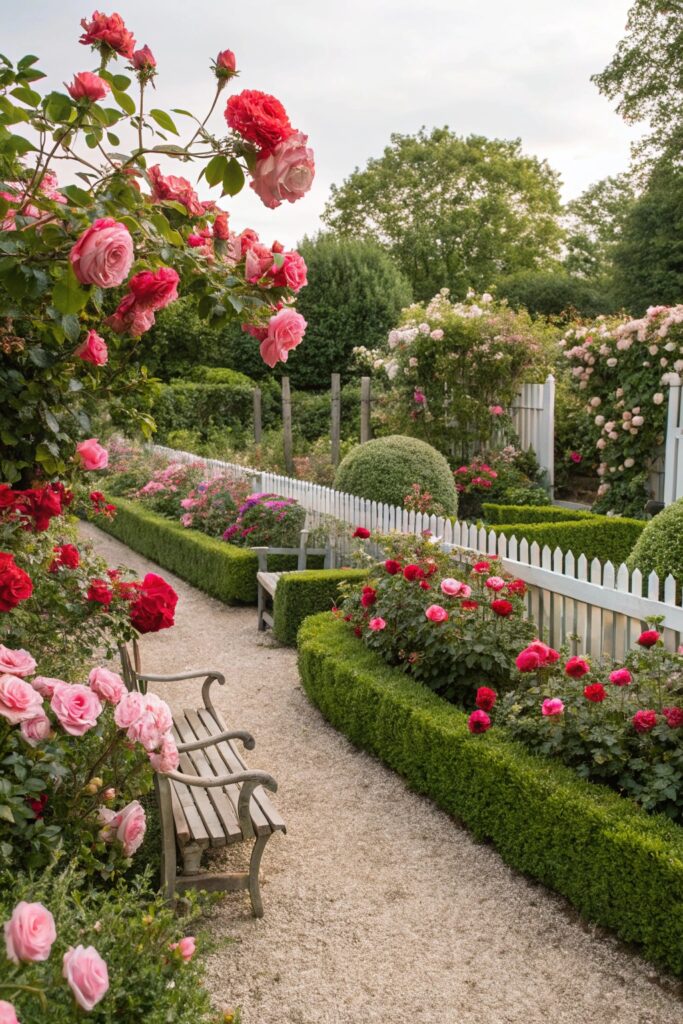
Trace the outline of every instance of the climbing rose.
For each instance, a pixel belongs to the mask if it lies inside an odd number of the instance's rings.
[[[83,469],[87,471],[100,470],[106,468],[108,464],[108,451],[104,447],[100,445],[97,438],[90,438],[79,443],[76,448],[77,456]]]
[[[266,207],[273,209],[279,207],[283,201],[294,203],[310,190],[315,173],[314,151],[307,146],[308,137],[300,132],[296,132],[269,151],[262,153],[256,162],[250,187],[254,190]]]
[[[90,330],[87,335],[85,340],[74,350],[74,355],[84,361],[98,366],[105,365],[108,360],[108,351],[107,346],[103,338],[94,330]]]
[[[606,698],[607,693],[603,685],[599,683],[590,684],[585,687],[583,693],[585,698],[591,702],[600,703]]]
[[[96,579],[91,582],[86,595],[87,600],[93,603],[101,604],[105,607],[109,607],[113,599],[113,591],[105,581],[101,579]]]
[[[497,696],[496,692],[492,689],[487,687],[479,687],[476,694],[475,703],[477,707],[487,712],[491,710],[496,702]]]
[[[178,298],[177,288],[179,281],[179,274],[172,268],[163,266],[154,271],[142,271],[131,278],[128,284],[129,291],[134,296],[136,304],[142,308],[151,310],[155,312],[163,309]]]
[[[14,963],[27,962],[42,962],[49,958],[52,946],[56,939],[56,930],[53,915],[40,902],[32,903],[21,901],[15,907],[9,920],[4,925],[4,933],[7,957]]]
[[[222,240],[228,240],[229,235],[228,218],[228,214],[221,210],[216,216],[213,223],[213,234],[215,238]]]
[[[191,936],[186,936],[177,943],[173,943],[169,945],[169,949],[173,951],[178,950],[179,955],[187,962],[191,960],[196,950],[195,938]]]
[[[284,256],[284,261],[280,267],[272,266],[270,271],[273,277],[273,284],[278,287],[286,287],[297,293],[307,284],[307,266],[302,256],[297,251],[289,251]]]
[[[428,606],[425,612],[425,615],[428,620],[435,623],[441,623],[447,621],[449,617],[447,611],[442,606],[435,604]]]
[[[91,102],[96,102],[104,98],[110,90],[109,84],[97,75],[91,72],[87,71],[75,74],[73,83],[67,86],[67,90],[74,101],[85,99]]]
[[[96,285],[102,288],[112,288],[121,285],[129,273],[134,257],[133,240],[127,227],[112,218],[102,218],[95,221],[81,236],[72,248],[69,257],[75,274],[80,283],[87,285]]]
[[[589,672],[590,668],[585,659],[577,656],[572,656],[566,663],[564,671],[569,676],[573,678],[580,678]]]
[[[42,713],[42,697],[30,684],[16,676],[9,674],[2,674],[0,678],[0,715],[13,725],[35,718]]]
[[[408,564],[403,570],[404,579],[411,581],[423,578],[424,576],[424,572],[417,564]]]
[[[618,686],[622,686],[630,684],[632,681],[632,674],[626,669],[622,668],[612,672],[609,677],[610,682]]]
[[[366,528],[358,526],[355,530],[352,536],[355,538],[366,539],[371,536],[371,532]]]
[[[370,630],[374,632],[384,630],[386,626],[386,621],[381,617],[374,617],[369,621],[368,625]]]
[[[552,717],[561,715],[564,710],[564,703],[558,698],[551,699],[545,699],[542,704],[542,714],[547,717]]]
[[[82,736],[96,725],[103,708],[99,698],[89,687],[81,684],[66,684],[56,688],[53,694],[50,705],[61,726],[69,735]]]
[[[508,617],[513,613],[514,609],[512,603],[506,599],[495,599],[490,606],[492,611],[497,615],[501,617]]]
[[[483,710],[476,710],[470,714],[467,724],[469,731],[473,734],[480,734],[486,732],[491,726],[491,721],[489,715]]]
[[[387,573],[391,575],[395,575],[401,571],[401,565],[399,561],[392,559],[387,559],[384,563],[384,567]]]
[[[269,152],[282,142],[295,134],[283,105],[274,97],[257,90],[245,90],[230,97],[225,110],[225,118],[229,127],[248,141],[253,143],[261,150]]]
[[[77,1003],[87,1012],[91,1011],[102,999],[109,988],[109,982],[107,965],[95,948],[91,946],[85,947],[79,944],[76,948],[70,947],[64,955],[63,960],[63,975],[70,987]]]
[[[96,10],[92,15],[89,22],[86,18],[81,19],[81,27],[85,30],[79,41],[85,45],[97,46],[103,44],[113,50],[121,56],[131,58],[135,47],[135,40],[133,34],[128,30],[119,14],[106,15]]]
[[[638,710],[632,718],[632,723],[637,733],[646,733],[652,730],[657,725],[657,716],[655,710]]]
[[[9,649],[0,643],[0,674],[8,674],[23,678],[34,673],[36,668],[36,660],[24,649]]]
[[[254,284],[258,283],[273,266],[273,254],[271,250],[267,248],[259,242],[250,247],[246,254],[245,263],[245,277],[248,282]]]
[[[130,607],[130,622],[141,633],[156,632],[174,625],[174,613],[178,599],[178,595],[170,585],[161,577],[153,573],[149,573],[143,578],[140,594]]]
[[[662,707],[662,712],[668,724],[671,728],[678,728],[683,726],[683,708],[677,707]]]
[[[302,340],[307,326],[307,322],[302,315],[290,308],[283,308],[271,318],[268,324],[266,336],[260,346],[260,354],[266,364],[273,368],[278,361],[286,362],[290,351],[298,346]]]
[[[144,71],[155,68],[157,63],[149,46],[145,44],[142,48],[135,50],[132,56],[132,64],[136,71]]]
[[[660,634],[657,630],[651,629],[642,632],[636,642],[641,646],[647,648],[654,646],[660,638]]]
[[[100,699],[113,705],[117,705],[127,692],[127,689],[121,677],[116,673],[103,667],[96,667],[89,674],[88,682],[91,689]]]
[[[19,1024],[15,1009],[12,1004],[4,1000],[0,999],[0,1024]]]
[[[139,337],[153,326],[155,322],[155,315],[152,309],[140,306],[136,301],[134,295],[128,293],[120,302],[113,314],[105,319],[105,323],[117,334],[129,333],[133,337]]]
[[[27,599],[32,595],[33,587],[31,579],[26,572],[16,565],[12,554],[0,552],[0,612],[9,612],[22,601]]]
[[[164,176],[161,172],[160,166],[156,164],[149,168],[147,172],[152,190],[152,200],[156,202],[166,200],[176,201],[184,205],[191,216],[202,216],[205,211],[204,206],[199,200],[197,194],[189,181],[183,177],[174,175]]]

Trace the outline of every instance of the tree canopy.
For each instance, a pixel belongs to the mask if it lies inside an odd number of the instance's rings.
[[[469,287],[484,290],[502,275],[540,267],[557,253],[562,232],[557,218],[560,212],[559,177],[546,161],[523,154],[519,140],[491,140],[481,136],[459,137],[446,127],[411,135],[393,134],[381,157],[370,159],[364,170],[357,169],[339,186],[334,186],[322,220],[340,235],[374,239],[387,249],[410,281],[417,299],[428,299],[442,287],[449,287],[455,295],[464,295]]]

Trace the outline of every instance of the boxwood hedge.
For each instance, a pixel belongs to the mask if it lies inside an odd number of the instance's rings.
[[[577,521],[596,518],[595,514],[586,510],[574,510],[550,505],[530,506],[483,503],[482,508],[484,521],[488,524],[529,523]]]
[[[316,613],[329,610],[339,598],[339,584],[344,581],[362,579],[366,574],[364,570],[344,569],[292,572],[279,579],[274,606],[274,634],[281,643],[291,646],[296,644],[297,632],[302,621],[307,617]]]
[[[304,690],[326,718],[355,744],[370,752],[401,774],[412,788],[427,795],[470,829],[478,840],[492,840],[505,862],[567,897],[584,916],[616,931],[622,939],[639,943],[646,957],[683,976],[683,829],[663,817],[648,814],[609,789],[580,779],[569,768],[532,754],[496,728],[483,735],[471,736],[466,727],[467,715],[384,662],[355,639],[344,623],[325,613],[306,619],[299,631],[299,665]]]

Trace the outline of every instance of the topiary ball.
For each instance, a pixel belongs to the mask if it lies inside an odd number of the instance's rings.
[[[339,465],[334,480],[334,488],[353,495],[395,506],[403,506],[404,500],[415,482],[431,494],[434,502],[442,506],[446,515],[456,515],[458,499],[452,472],[444,456],[424,441],[404,435],[392,435],[367,442],[352,449]]]
[[[683,499],[680,499],[667,507],[647,523],[629,557],[627,564],[630,570],[639,569],[645,578],[653,571],[657,573],[662,584],[669,573],[679,582],[683,584]]]

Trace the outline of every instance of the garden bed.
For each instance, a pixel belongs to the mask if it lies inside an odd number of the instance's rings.
[[[299,630],[299,665],[304,690],[323,715],[355,744],[377,756],[405,778],[411,787],[435,800],[438,805],[464,823],[481,840],[492,840],[505,862],[567,897],[586,918],[613,929],[622,939],[638,943],[647,957],[683,977],[683,829],[662,816],[649,815],[607,788],[579,779],[570,769],[527,752],[521,745],[506,738],[503,730],[472,736],[467,729],[467,715],[392,667],[354,638],[344,623],[328,614],[308,619]]]

